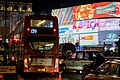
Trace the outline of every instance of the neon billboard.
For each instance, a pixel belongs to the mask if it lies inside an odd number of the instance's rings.
[[[120,17],[120,2],[100,2],[102,3],[98,3],[83,5],[77,6],[73,6],[73,20],[82,20],[95,18],[99,18],[114,17]]]
[[[106,19],[99,19],[99,31],[113,30],[120,30],[120,19],[118,18],[108,18]]]
[[[74,21],[73,26],[73,33],[83,33],[94,32],[98,32],[98,27],[99,23],[98,25],[98,19],[92,19],[90,20],[84,20],[78,21]]]
[[[105,38],[107,44],[113,43],[111,42],[114,41],[118,40],[118,37],[117,37],[114,39],[106,39],[108,38],[104,36],[110,33],[107,32],[114,33],[116,30],[117,34],[116,35],[120,34],[120,2],[99,2],[101,3],[97,3],[82,5],[76,6],[63,8],[57,9],[52,10],[52,16],[56,16],[58,17],[59,31],[60,43],[63,43],[68,42],[69,39],[72,39],[74,44],[75,43],[76,39],[79,39],[81,45],[99,45],[104,43],[102,42]]]

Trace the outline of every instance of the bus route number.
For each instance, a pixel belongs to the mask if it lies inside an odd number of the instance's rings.
[[[31,34],[36,34],[37,33],[37,29],[31,29]]]

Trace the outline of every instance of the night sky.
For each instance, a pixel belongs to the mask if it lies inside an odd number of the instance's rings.
[[[101,2],[105,1],[103,2],[108,1],[119,1],[117,0],[10,0],[9,1],[18,2],[27,2],[25,3],[29,2],[33,3],[33,12],[40,13],[43,11],[47,12],[45,13],[50,13],[52,9],[56,9],[60,8],[71,7],[76,5],[77,7],[77,5],[90,4],[100,2]],[[8,1],[8,0],[1,0],[4,1]]]

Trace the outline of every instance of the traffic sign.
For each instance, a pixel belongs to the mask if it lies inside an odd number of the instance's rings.
[[[0,66],[0,73],[16,73],[16,66]]]

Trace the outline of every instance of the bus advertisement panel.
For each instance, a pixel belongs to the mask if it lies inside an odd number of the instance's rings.
[[[58,31],[58,22],[57,18],[53,16],[37,15],[28,15],[30,16],[25,16],[24,19],[23,19],[17,23],[16,27],[9,36],[9,46],[14,50],[11,50],[11,55],[16,55],[17,59],[17,62],[18,72],[23,73],[40,73],[44,72],[49,73],[57,73],[59,72],[58,59],[59,54],[58,51],[59,40]]]

